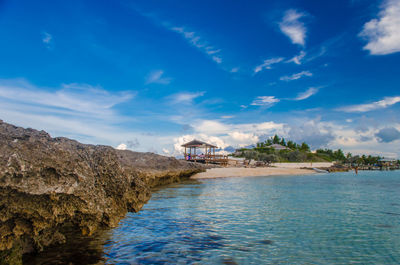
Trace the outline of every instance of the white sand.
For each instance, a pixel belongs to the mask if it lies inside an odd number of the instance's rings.
[[[312,168],[325,167],[329,167],[333,166],[334,162],[311,162],[313,163],[307,162],[308,163],[301,162],[303,163],[273,163],[272,166],[282,168],[305,168],[303,167]]]
[[[225,168],[215,168],[209,169],[205,172],[199,173],[190,178],[197,179],[217,178],[232,177],[239,177],[260,176],[267,176],[290,175],[300,175],[317,173],[313,170],[307,169],[294,168],[272,167],[243,168],[235,167],[229,167]]]

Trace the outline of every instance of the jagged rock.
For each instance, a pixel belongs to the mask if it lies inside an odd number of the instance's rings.
[[[83,144],[63,137],[53,138],[46,132],[18,127],[0,121],[0,262],[13,263],[21,263],[19,256],[23,253],[42,250],[49,245],[64,243],[66,239],[62,232],[65,227],[72,227],[85,235],[90,235],[99,228],[115,227],[128,211],[139,211],[151,196],[151,188],[158,185],[175,182],[204,170],[202,166],[150,153],[141,153],[129,151],[120,151],[108,146],[92,145]]]

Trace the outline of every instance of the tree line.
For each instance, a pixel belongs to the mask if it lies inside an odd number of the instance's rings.
[[[267,139],[266,141],[257,143],[255,148],[245,148],[237,149],[233,155],[237,157],[243,157],[249,160],[255,160],[267,163],[278,162],[330,162],[335,161],[343,163],[347,163],[361,165],[375,165],[382,157],[378,156],[355,155],[354,157],[350,152],[345,155],[341,149],[333,150],[325,148],[326,149],[318,149],[312,153],[310,147],[307,143],[303,142],[299,144],[291,140],[287,141],[282,137],[275,135]],[[278,144],[287,147],[287,150],[276,150],[271,146],[274,144]]]

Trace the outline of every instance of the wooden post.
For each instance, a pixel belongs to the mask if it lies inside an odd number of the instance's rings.
[[[208,159],[207,154],[207,145],[205,145],[205,151],[204,155],[205,163],[208,164],[208,160],[207,157]]]
[[[215,160],[215,147],[213,147],[213,160]]]

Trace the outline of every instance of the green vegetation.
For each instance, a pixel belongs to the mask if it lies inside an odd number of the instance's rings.
[[[363,156],[353,156],[349,152],[346,156],[341,149],[336,150],[336,151],[328,149],[319,149],[312,153],[309,146],[306,142],[299,144],[292,141],[286,141],[282,136],[282,138],[276,135],[263,142],[257,143],[256,147],[249,149],[247,148],[237,149],[233,156],[238,157],[243,157],[249,160],[255,160],[267,163],[280,162],[330,162],[335,161],[343,163],[348,163],[362,165],[372,165],[377,163],[380,157],[361,155]],[[278,144],[286,148],[287,149],[277,150],[271,145]]]

